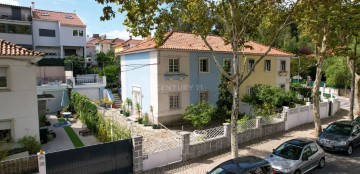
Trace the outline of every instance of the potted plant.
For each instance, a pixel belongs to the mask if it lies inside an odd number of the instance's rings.
[[[141,116],[141,107],[139,103],[136,103],[135,108],[136,106],[136,111],[138,115],[139,119]]]
[[[155,129],[157,129],[158,125],[156,124],[152,124],[152,128]]]
[[[124,114],[124,105],[121,105],[120,108],[120,114]]]
[[[137,117],[137,121],[140,125],[141,124],[143,123],[143,118],[139,117],[138,119]]]
[[[127,106],[127,112],[130,112],[130,107],[132,104],[132,102],[130,98],[126,98],[125,103]]]
[[[147,120],[143,119],[145,120],[142,120],[143,125],[145,126],[149,125],[148,124]]]

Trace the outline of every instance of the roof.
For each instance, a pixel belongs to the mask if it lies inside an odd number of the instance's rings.
[[[43,56],[43,53],[38,52],[36,51],[32,51],[17,45],[12,43],[5,40],[0,39],[0,56],[23,56],[36,57]]]
[[[244,156],[242,157],[238,157],[234,159],[231,159],[220,164],[219,166],[224,169],[235,173],[246,173],[246,171],[259,167],[266,165],[270,165],[271,164],[267,161],[261,158],[253,156]],[[239,166],[236,166],[237,165]]]
[[[124,45],[131,44],[136,45],[142,42],[143,41],[145,40],[130,39],[129,39],[127,40],[122,44]]]
[[[309,144],[314,142],[314,141],[306,139],[293,139],[291,140],[290,140],[285,143],[290,144],[297,146],[302,147],[303,147]]]
[[[177,32],[173,31],[165,34],[165,38],[163,43],[158,47],[153,39],[143,41],[137,45],[122,52],[122,53],[126,54],[127,53],[145,50],[157,48],[161,49],[174,50],[202,51],[211,51],[205,44],[201,37],[191,33]],[[231,44],[225,44],[224,39],[218,36],[210,35],[207,38],[207,40],[212,47],[214,51],[219,52],[232,52]],[[245,44],[253,48],[245,48],[245,54],[262,54],[266,52],[269,46],[264,45],[253,41],[249,41]],[[268,55],[285,56],[289,57],[294,55],[293,54],[278,49],[272,48]]]
[[[86,27],[86,26],[77,14],[73,13],[58,12],[52,11],[35,9],[33,12],[33,19],[44,20],[57,21],[62,25],[68,25],[82,27]]]
[[[15,7],[26,8],[30,10],[32,8],[24,6],[13,5],[0,3],[1,6],[6,6]]]
[[[115,39],[114,40],[112,44],[116,46],[120,46],[124,44],[125,41],[122,39],[117,38]]]
[[[100,40],[99,43],[112,44],[112,41],[113,43],[114,39],[102,39],[104,40]]]

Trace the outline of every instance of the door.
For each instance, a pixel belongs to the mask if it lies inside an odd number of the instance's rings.
[[[307,172],[317,166],[318,162],[317,158],[316,153],[318,150],[316,146],[316,149],[313,147],[315,151],[315,154],[312,150],[309,144],[304,148],[303,152],[301,160],[302,160],[301,166],[302,170],[302,174],[303,173]]]
[[[136,115],[136,104],[139,103],[141,108],[142,105],[141,102],[142,95],[141,97],[141,88],[139,87],[133,86],[132,89],[132,105],[133,110],[135,113]]]
[[[12,19],[15,20],[21,20],[21,8],[17,7],[13,7],[11,8],[12,12]]]
[[[360,145],[360,130],[359,126],[354,126],[354,128],[352,132],[353,135],[352,135],[354,139],[353,139],[355,146],[356,146]]]

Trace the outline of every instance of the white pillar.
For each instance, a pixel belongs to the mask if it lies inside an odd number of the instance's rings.
[[[38,157],[38,162],[39,174],[46,174],[46,163],[45,152],[41,150],[39,150],[41,151],[37,153]]]

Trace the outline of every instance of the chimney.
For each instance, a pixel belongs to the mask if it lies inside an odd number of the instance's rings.
[[[31,2],[32,6],[31,7],[31,11],[32,13],[35,9],[35,2]]]
[[[129,40],[132,40],[132,35],[130,35],[129,38]]]

